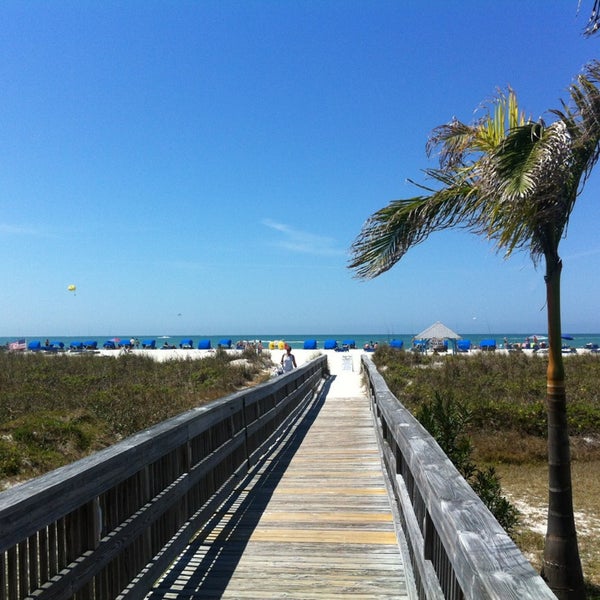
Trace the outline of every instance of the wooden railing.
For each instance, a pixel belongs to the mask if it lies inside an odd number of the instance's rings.
[[[144,431],[98,453],[6,491],[0,494],[0,600],[47,599],[108,600],[114,598],[142,598],[157,578],[184,547],[193,533],[210,518],[225,496],[274,441],[293,421],[320,386],[327,367],[327,357],[321,356],[287,375],[189,411]]]
[[[472,600],[542,600],[556,598],[551,591],[428,433],[390,391],[370,358],[365,355],[362,360],[375,418],[377,433],[403,531],[405,535],[419,597],[429,599]]]

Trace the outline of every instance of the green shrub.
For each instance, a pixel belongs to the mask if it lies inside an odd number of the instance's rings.
[[[435,392],[433,400],[422,404],[416,415],[417,418],[438,443],[444,452],[463,476],[467,479],[472,475],[475,468],[471,459],[473,450],[471,442],[466,432],[466,430],[471,416],[465,406],[455,401],[450,394],[444,399],[439,392]]]
[[[2,430],[5,440],[2,450],[3,477],[18,475],[23,468],[30,469],[35,475],[73,461],[92,450],[103,429],[96,420],[80,410],[65,414],[48,411],[39,412],[23,415],[12,421],[2,424]]]
[[[444,452],[505,530],[510,536],[518,523],[518,511],[502,494],[499,478],[492,466],[482,470],[475,465],[472,459],[473,447],[470,439],[466,432],[471,416],[469,410],[450,395],[443,397],[440,393],[436,392],[433,400],[422,404],[417,416],[422,425],[426,428],[438,443]]]
[[[13,439],[18,443],[39,448],[41,450],[50,450],[70,446],[79,451],[84,451],[89,448],[91,440],[89,432],[77,422],[52,413],[38,413],[21,417],[12,430]]]
[[[515,506],[510,503],[502,494],[499,476],[497,474],[494,467],[490,466],[482,470],[476,469],[469,482],[475,492],[489,509],[507,533],[514,537],[516,528],[519,524],[519,513]]]

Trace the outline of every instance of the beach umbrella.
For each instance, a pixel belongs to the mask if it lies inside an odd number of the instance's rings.
[[[438,321],[418,334],[415,338],[422,340],[429,340],[433,339],[442,340],[448,339],[453,341],[454,349],[453,351],[456,351],[456,340],[461,339],[461,336],[449,328],[439,321]]]
[[[456,333],[442,323],[438,321],[415,336],[418,339],[430,339],[434,338],[439,339],[452,339],[456,340],[462,337]]]

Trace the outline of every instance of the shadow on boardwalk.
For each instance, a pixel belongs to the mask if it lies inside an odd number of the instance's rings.
[[[220,597],[225,590],[243,554],[248,542],[284,473],[318,415],[335,378],[335,374],[325,382],[319,395],[310,402],[300,419],[293,424],[268,454],[262,457],[253,469],[239,484],[214,515],[198,533],[176,562],[148,595],[146,599],[174,598]]]

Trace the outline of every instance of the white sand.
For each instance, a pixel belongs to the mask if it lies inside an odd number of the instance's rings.
[[[342,361],[349,360],[343,357],[351,356],[354,370],[360,367],[360,356],[365,352],[361,349],[356,349],[345,352],[337,352],[333,350],[318,349],[314,350],[293,349],[291,353],[295,356],[297,365],[300,366],[318,355],[327,355],[330,369],[333,373],[342,369]],[[142,349],[131,350],[131,354],[149,356],[158,361],[175,360],[198,359],[213,355],[216,350],[178,349],[156,349],[152,350]],[[272,350],[264,349],[263,353],[269,353],[274,364],[278,365],[285,350]],[[125,350],[108,350],[103,348],[96,350],[97,354],[116,357],[121,355]],[[459,353],[460,357],[478,354],[482,351],[474,349],[466,353]],[[242,351],[233,349],[225,351],[235,356],[241,356]],[[567,356],[590,353],[584,349],[578,349],[576,353],[562,355]],[[507,350],[498,347],[494,353],[507,354]],[[452,352],[438,354],[440,358],[452,354]],[[530,355],[535,352],[527,349],[524,353]]]
[[[334,350],[316,350],[292,349],[298,367],[320,355],[327,355],[329,372],[335,376],[330,388],[329,393],[336,397],[350,398],[360,396],[364,393],[361,366],[361,356],[364,352],[361,348],[338,353]],[[200,359],[214,354],[214,350],[183,349],[155,350],[138,349],[130,351],[132,354],[149,356],[158,361],[196,359]],[[281,350],[262,350],[270,354],[274,370],[278,366],[285,351]],[[116,357],[122,355],[123,350],[108,350],[102,349],[96,352],[105,356]],[[241,356],[242,350],[225,350],[233,356]]]
[[[292,353],[296,360],[297,366],[301,366],[313,358],[323,354],[327,355],[330,372],[335,373],[348,370],[360,371],[360,357],[364,351],[360,349],[341,352],[319,349],[315,350],[293,349]],[[181,349],[134,349],[129,352],[134,355],[148,356],[158,361],[176,360],[199,359],[214,355],[215,350]],[[285,350],[263,350],[263,354],[269,353],[274,365],[279,365]],[[96,353],[105,356],[117,357],[123,355],[124,350],[116,350],[98,349]],[[242,350],[225,350],[229,354],[236,356],[241,356]]]

